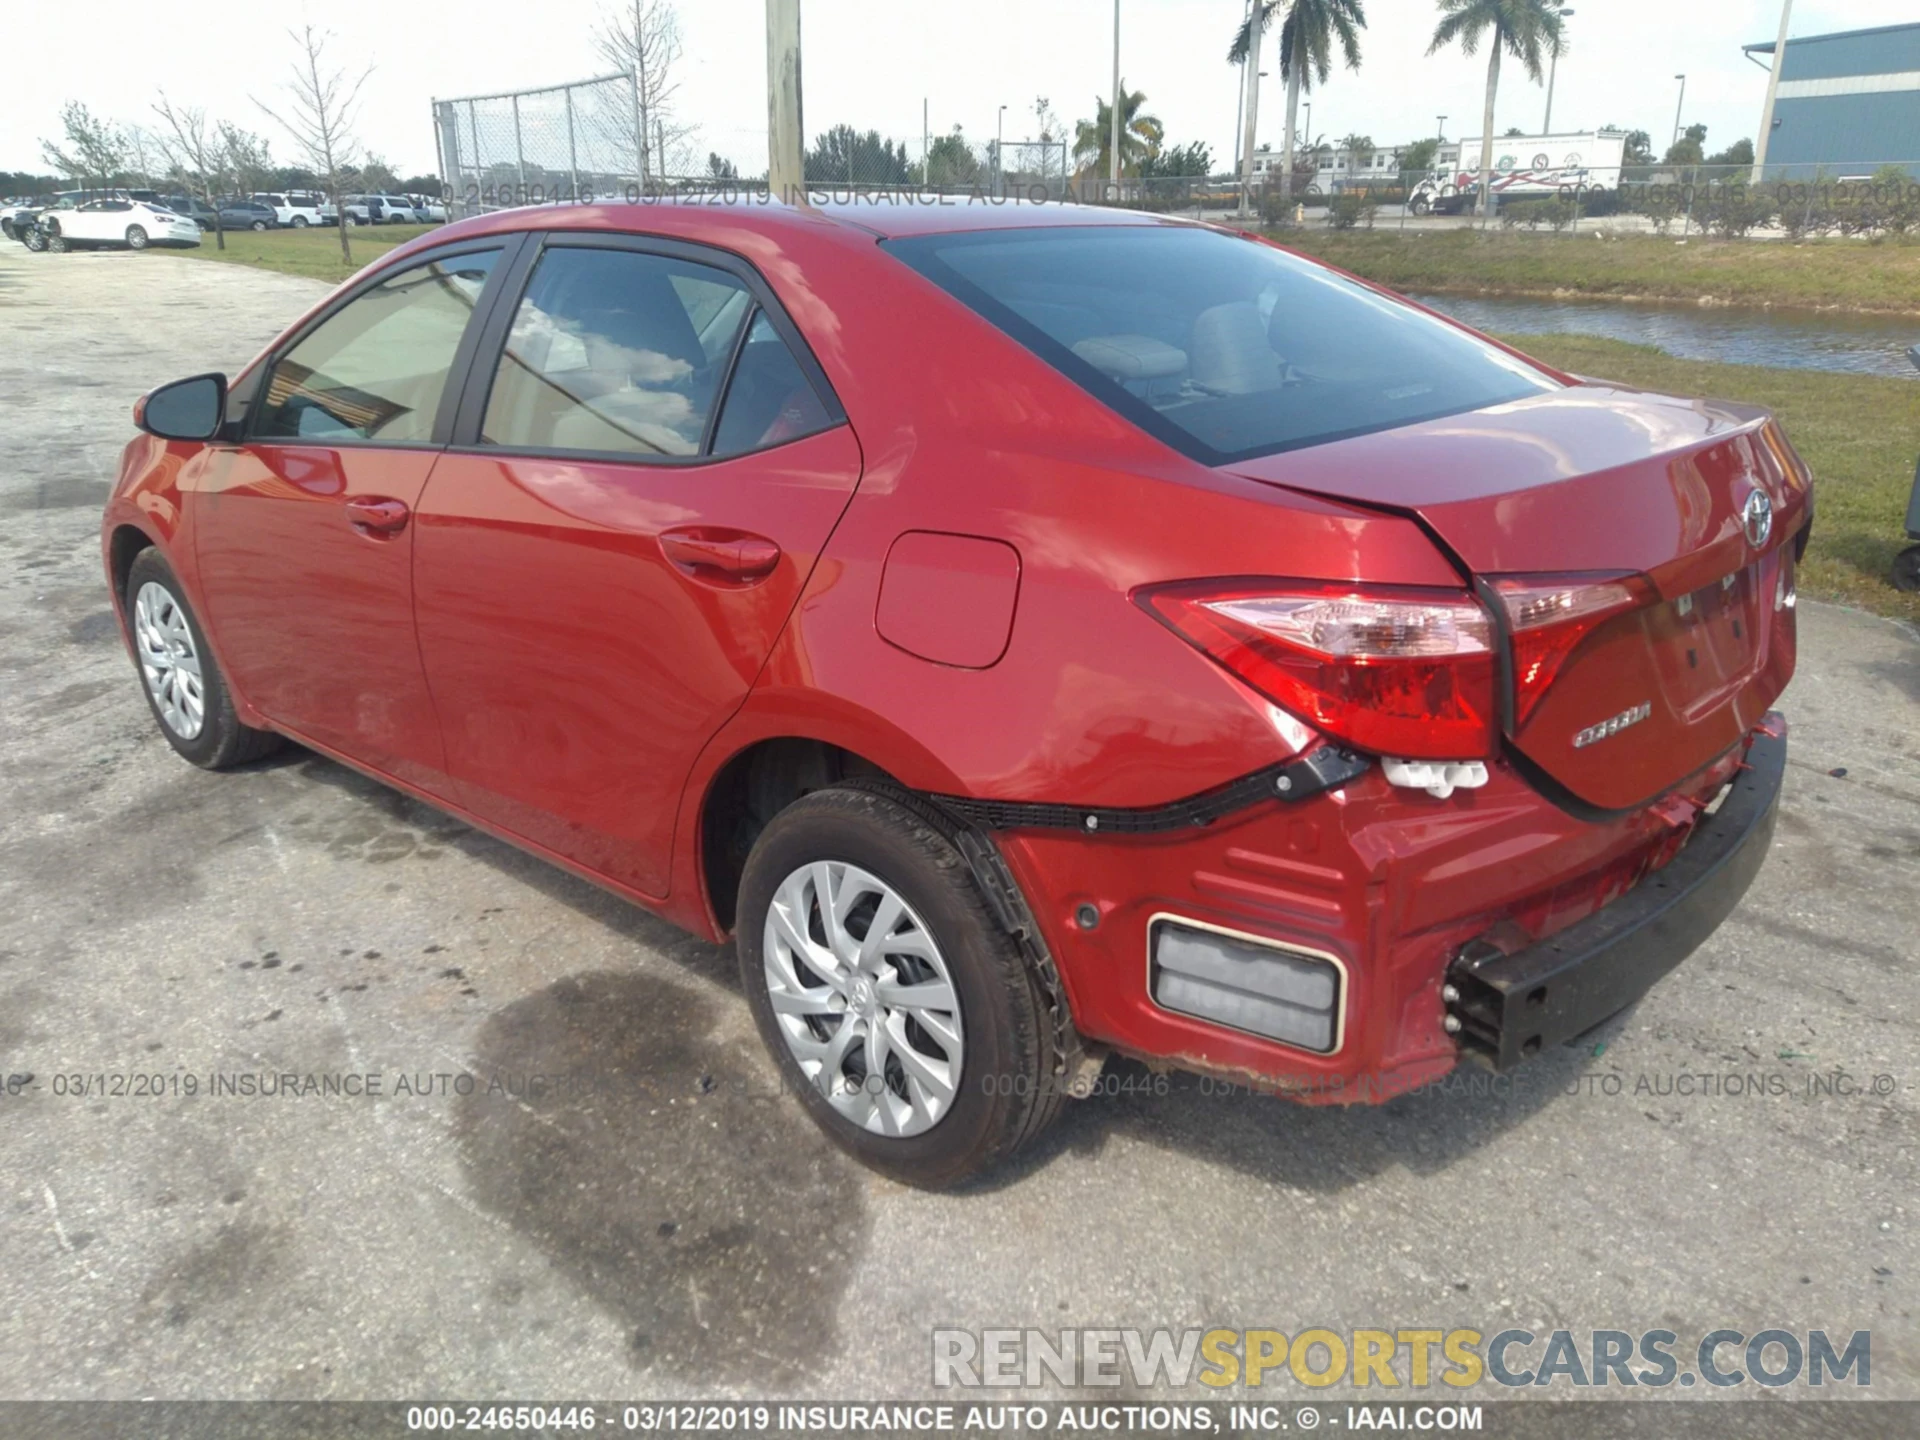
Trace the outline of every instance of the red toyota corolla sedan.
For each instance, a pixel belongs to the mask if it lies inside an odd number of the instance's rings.
[[[818,1123],[867,1163],[917,1184],[948,1184],[996,1163],[1033,1136],[1113,1051],[1320,1101],[1379,1100],[1442,1076],[1465,1055],[1504,1069],[1617,1013],[1685,957],[1736,905],[1768,850],[1786,749],[1774,702],[1794,668],[1794,570],[1812,519],[1809,473],[1766,413],[1577,379],[1283,248],[1208,226],[1074,207],[673,205],[511,211],[452,226],[396,251],[327,298],[237,376],[184,379],[145,396],[104,521],[105,566],[146,694],[167,741],[196,765],[229,767],[289,736],[719,940],[735,936],[747,995],[772,1054]]]

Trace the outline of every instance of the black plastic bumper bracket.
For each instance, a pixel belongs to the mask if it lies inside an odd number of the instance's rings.
[[[1785,767],[1787,740],[1763,733],[1755,737],[1728,793],[1713,813],[1702,816],[1680,854],[1615,902],[1548,938],[1509,955],[1480,940],[1461,948],[1445,977],[1452,993],[1448,1013],[1457,1024],[1463,1054],[1504,1071],[1547,1048],[1578,1036],[1626,1007],[1691,954],[1733,911],[1759,871],[1770,846]]]

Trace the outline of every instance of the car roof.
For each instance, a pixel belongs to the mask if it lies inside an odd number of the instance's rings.
[[[629,231],[667,235],[712,234],[717,227],[774,238],[826,224],[859,230],[886,240],[924,234],[1039,228],[1191,226],[1191,220],[1128,210],[1064,202],[1003,201],[965,196],[831,199],[799,208],[748,195],[716,203],[713,196],[690,195],[639,203],[533,206],[496,211],[458,222],[435,233],[439,244],[462,237],[531,228],[545,229]]]

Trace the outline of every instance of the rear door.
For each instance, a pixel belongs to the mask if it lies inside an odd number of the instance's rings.
[[[486,819],[648,895],[665,894],[678,798],[698,751],[743,701],[860,477],[860,451],[823,375],[763,281],[737,258],[700,248],[630,238],[553,236],[535,258],[519,300],[492,319],[450,450],[436,466],[419,508],[415,557],[416,614],[425,668],[443,719],[448,764],[465,804]]]

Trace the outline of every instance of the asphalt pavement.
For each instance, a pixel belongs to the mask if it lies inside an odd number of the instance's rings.
[[[98,554],[98,516],[139,392],[171,377],[238,366],[321,292],[313,282],[157,253],[33,255],[0,243],[0,419],[12,461],[0,477],[0,1384],[0,1398],[917,1396],[931,1390],[930,1327],[1531,1328],[1873,1332],[1873,1396],[1920,1399],[1917,1106],[1920,1082],[1920,637],[1884,619],[1805,602],[1786,800],[1773,853],[1741,909],[1690,961],[1587,1043],[1547,1055],[1500,1094],[1430,1094],[1371,1109],[1306,1109],[1121,1067],[1122,1093],[1078,1103],[1025,1162],[971,1193],[923,1195],[869,1175],[829,1147],[773,1082],[726,953],[330,762],[297,750],[236,774],[208,775],[179,762],[153,728],[110,615]],[[330,1076],[331,1095],[277,1077]]]

